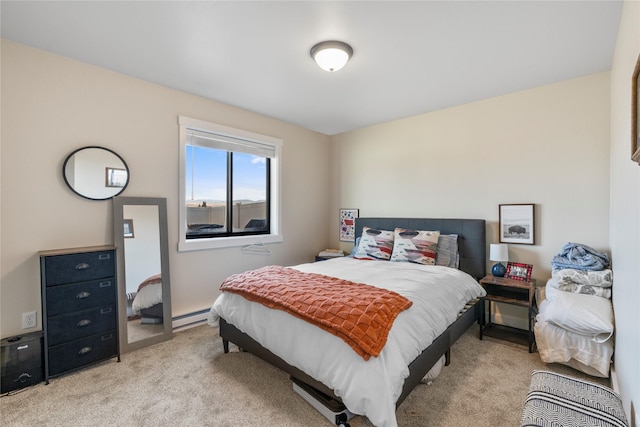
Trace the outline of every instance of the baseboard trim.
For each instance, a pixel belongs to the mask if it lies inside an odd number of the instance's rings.
[[[174,317],[172,319],[172,324],[173,332],[177,332],[197,326],[201,325],[207,322],[207,320],[210,309],[206,308],[201,310]]]

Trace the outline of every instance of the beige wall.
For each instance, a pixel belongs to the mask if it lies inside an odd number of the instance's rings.
[[[603,251],[609,251],[609,72],[586,77],[396,121],[340,135],[333,138],[333,177],[337,177],[332,205],[335,210],[341,207],[360,208],[360,216],[381,216],[486,218],[488,242],[498,243],[498,205],[508,203],[535,203],[535,245],[509,245],[509,260],[533,265],[533,277],[544,284],[551,273],[550,262],[566,242],[583,243]],[[499,304],[494,317],[496,322],[527,329],[526,309]],[[334,220],[330,229],[337,230]]]
[[[510,260],[534,265],[533,277],[543,281],[550,276],[550,261],[566,242],[580,242],[604,251],[609,251],[609,72],[590,76],[392,122],[333,137],[334,176],[339,177],[332,202],[334,209],[345,207],[360,208],[360,216],[387,216],[484,218],[488,221],[487,234],[489,242],[498,242],[498,205],[506,203],[534,203],[536,219],[535,245],[509,245]],[[331,231],[338,229],[332,224]]]
[[[611,202],[611,244],[614,276],[613,299],[615,312],[616,330],[615,370],[627,414],[633,413],[637,424],[639,420],[635,417],[640,401],[640,291],[640,166],[630,160],[631,126],[630,79],[640,52],[640,1],[626,1],[623,7],[611,78]]]
[[[100,145],[114,150],[126,160],[131,171],[131,181],[123,196],[167,197],[173,315],[177,316],[207,308],[214,301],[220,281],[230,274],[270,263],[289,265],[313,260],[313,255],[328,245],[329,188],[327,184],[330,156],[329,137],[263,116],[17,44],[2,39],[1,88],[1,145],[1,337],[21,333],[21,313],[36,310],[41,326],[38,250],[105,244],[113,243],[111,201],[98,202],[82,199],[69,190],[62,179],[61,168],[66,154],[84,145]],[[283,243],[270,245],[271,256],[245,255],[237,248],[178,253],[178,114],[280,138],[284,141],[282,179]]]

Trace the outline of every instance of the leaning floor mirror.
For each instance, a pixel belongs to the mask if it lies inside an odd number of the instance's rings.
[[[118,269],[118,299],[120,351],[124,353],[149,345],[172,339],[172,325],[167,230],[167,219],[166,198],[125,197],[113,197],[114,243],[117,249]]]

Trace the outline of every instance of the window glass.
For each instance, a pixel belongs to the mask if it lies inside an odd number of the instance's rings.
[[[241,153],[233,153],[232,157],[233,173],[232,177],[233,211],[235,220],[234,229],[241,232],[268,232],[268,178],[267,174],[269,159],[251,154]]]
[[[206,237],[227,233],[227,152],[223,150],[187,145],[186,150],[186,189],[187,229],[186,234],[188,239]]]
[[[278,208],[279,159],[282,140],[180,116],[179,120],[181,153],[180,166],[181,181],[180,196],[181,202],[179,251],[283,241],[279,231],[280,218]]]

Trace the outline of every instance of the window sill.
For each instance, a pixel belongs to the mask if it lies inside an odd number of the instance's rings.
[[[215,238],[182,240],[178,242],[178,252],[184,252],[202,250],[218,249],[244,246],[254,244],[259,244],[278,243],[283,241],[283,236],[279,234],[267,234],[263,235],[244,236],[230,237],[219,237]]]

